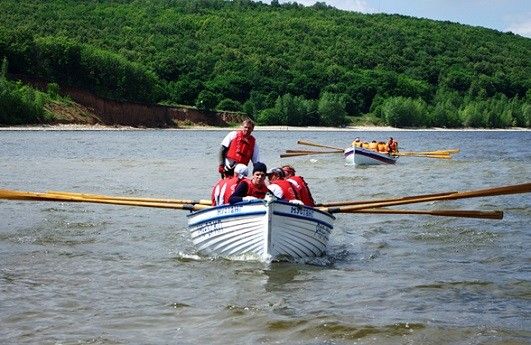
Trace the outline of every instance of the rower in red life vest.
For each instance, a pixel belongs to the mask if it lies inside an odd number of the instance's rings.
[[[309,188],[306,182],[302,176],[295,175],[296,171],[291,165],[285,165],[281,168],[284,171],[286,180],[291,183],[296,193],[298,193],[300,199],[305,205],[310,206],[315,206],[315,202],[313,198]]]
[[[273,195],[279,199],[290,202],[301,204],[303,204],[299,196],[293,188],[290,182],[284,179],[284,171],[280,168],[274,168],[269,171],[268,175],[270,183],[268,188],[273,194]]]
[[[223,176],[227,175],[232,176],[234,173],[234,168],[236,164],[241,164],[248,165],[249,161],[253,161],[253,164],[259,162],[259,150],[255,138],[251,134],[254,129],[254,121],[247,119],[243,121],[241,129],[236,131],[232,131],[226,135],[222,142],[219,157],[219,163],[218,172]]]
[[[268,189],[266,185],[265,180],[267,169],[266,165],[262,163],[258,162],[253,164],[253,174],[250,179],[245,178],[240,181],[235,188],[234,193],[230,196],[229,200],[230,204],[233,204],[244,201],[249,201],[255,199],[264,199]]]
[[[243,179],[247,177],[248,173],[248,167],[243,164],[237,164],[234,169],[234,177],[227,176],[219,180],[216,184],[213,189],[211,198],[212,202],[212,206],[228,204],[230,197],[234,191],[237,184]]]
[[[398,152],[398,142],[396,141],[391,137],[390,137],[388,142],[387,145],[387,152],[389,153],[393,153]]]

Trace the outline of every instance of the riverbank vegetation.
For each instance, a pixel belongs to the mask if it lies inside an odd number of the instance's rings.
[[[48,94],[38,91],[27,85],[17,82],[10,81],[6,78],[7,64],[7,59],[4,58],[1,66],[0,77],[0,124],[14,125],[27,124],[32,124],[46,122],[52,116],[45,111],[44,105],[47,98],[51,99]]]
[[[9,60],[9,73],[31,76],[62,85],[74,86],[111,99],[149,104],[192,105],[205,110],[215,109],[245,112],[260,124],[304,126],[337,126],[368,119],[378,124],[399,127],[474,127],[495,128],[531,126],[531,40],[509,33],[452,23],[394,15],[371,15],[337,10],[321,2],[307,8],[296,3],[280,4],[274,0],[271,5],[245,0],[205,0],[101,1],[95,2],[64,0],[50,2],[5,0],[0,3],[0,56]],[[22,119],[19,115],[4,114],[0,122],[11,116]]]

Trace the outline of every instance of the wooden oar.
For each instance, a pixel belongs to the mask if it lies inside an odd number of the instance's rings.
[[[78,202],[98,203],[130,206],[151,207],[157,208],[180,209],[195,211],[211,207],[206,205],[180,203],[165,203],[141,201],[115,200],[92,198],[86,198],[77,196],[73,196],[53,194],[21,191],[1,189],[0,192],[0,199],[19,200],[44,201]]]
[[[47,194],[61,195],[68,196],[76,196],[85,198],[96,199],[118,200],[131,201],[144,201],[149,202],[168,203],[191,204],[211,205],[211,201],[203,199],[199,200],[179,199],[166,199],[148,198],[132,197],[114,196],[102,195],[98,194],[80,193],[71,192],[55,191],[48,191]]]
[[[442,153],[435,154],[433,153],[410,153],[398,152],[394,152],[390,154],[396,156],[410,156],[414,157],[433,156],[440,156],[451,157],[451,155],[450,154]]]
[[[301,152],[285,153],[280,155],[280,158],[295,157],[300,156],[304,156],[316,154],[324,154],[343,153],[343,151],[339,152],[340,151],[316,151],[312,152]],[[452,159],[452,156],[448,155],[420,155],[416,156],[412,155],[407,155],[407,157],[433,158],[436,159]],[[392,155],[394,156],[398,156],[401,154],[397,154],[393,153]]]
[[[320,203],[315,205],[317,207],[323,207],[346,206],[359,205],[361,204],[366,205],[384,202],[397,201],[401,201],[421,198],[426,197],[433,197],[444,196],[457,193],[459,193],[455,191],[440,193],[426,194],[420,195],[410,196],[395,198],[377,199],[371,200],[359,200],[341,201],[324,203]]]
[[[420,158],[426,158],[445,159],[452,159],[452,156],[450,155],[439,154],[437,155],[426,154],[418,155],[409,155],[411,154],[404,155],[400,153],[393,153],[390,155],[397,156],[413,157]]]
[[[304,153],[290,153],[280,154],[280,158],[293,157],[301,156],[305,156],[317,154],[334,154],[341,153],[343,152],[331,151],[322,151],[322,152]]]
[[[473,218],[494,219],[503,219],[503,212],[498,210],[494,211],[459,210],[399,210],[380,208],[374,209],[365,209],[348,211],[343,213],[358,213],[381,214],[394,214],[417,215],[427,215],[436,216],[455,217]]]
[[[316,153],[326,152],[329,153],[344,153],[344,150],[323,151],[311,150],[288,150],[290,149],[286,150],[286,153],[309,153],[307,154]]]
[[[337,147],[333,146],[329,146],[320,144],[314,143],[307,141],[300,140],[296,143],[303,145],[305,145],[317,147],[328,148],[344,152],[344,148]]]
[[[460,151],[460,149],[450,149],[446,150],[428,151],[400,151],[400,153],[405,154],[436,154],[434,155],[443,154],[452,154],[459,153]]]
[[[330,213],[351,212],[351,211],[365,209],[379,207],[384,207],[409,204],[434,201],[453,200],[467,198],[482,197],[502,195],[525,193],[531,192],[531,183],[527,183],[523,184],[513,185],[491,188],[453,193],[448,195],[432,196],[427,196],[402,200],[382,201],[384,202],[362,204],[336,207],[320,208],[322,210]]]

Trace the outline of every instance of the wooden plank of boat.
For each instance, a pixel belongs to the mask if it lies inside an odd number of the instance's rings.
[[[350,147],[344,150],[344,157],[347,165],[384,165],[395,164],[398,158],[399,157],[392,156],[386,153],[377,152],[375,151],[357,147]]]
[[[188,225],[192,240],[200,254],[215,257],[253,259],[265,262],[317,257],[325,254],[335,218],[332,214],[310,207],[279,201],[270,201],[258,199],[231,205],[223,205],[195,212],[188,215]]]

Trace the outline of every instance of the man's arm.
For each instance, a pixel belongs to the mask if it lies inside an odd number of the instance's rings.
[[[225,158],[228,151],[228,147],[226,147],[222,145],[219,152],[219,165],[225,165]]]
[[[267,187],[270,192],[273,193],[274,196],[279,199],[283,199],[284,196],[283,193],[282,189],[277,185],[272,183]]]
[[[248,187],[247,183],[243,181],[239,182],[234,191],[232,195],[230,196],[229,201],[230,204],[234,204],[242,201],[245,196],[247,195]]]
[[[237,132],[235,131],[230,131],[224,138],[221,143],[221,147],[219,153],[219,165],[225,165],[225,159],[230,145],[232,141],[236,136]]]

